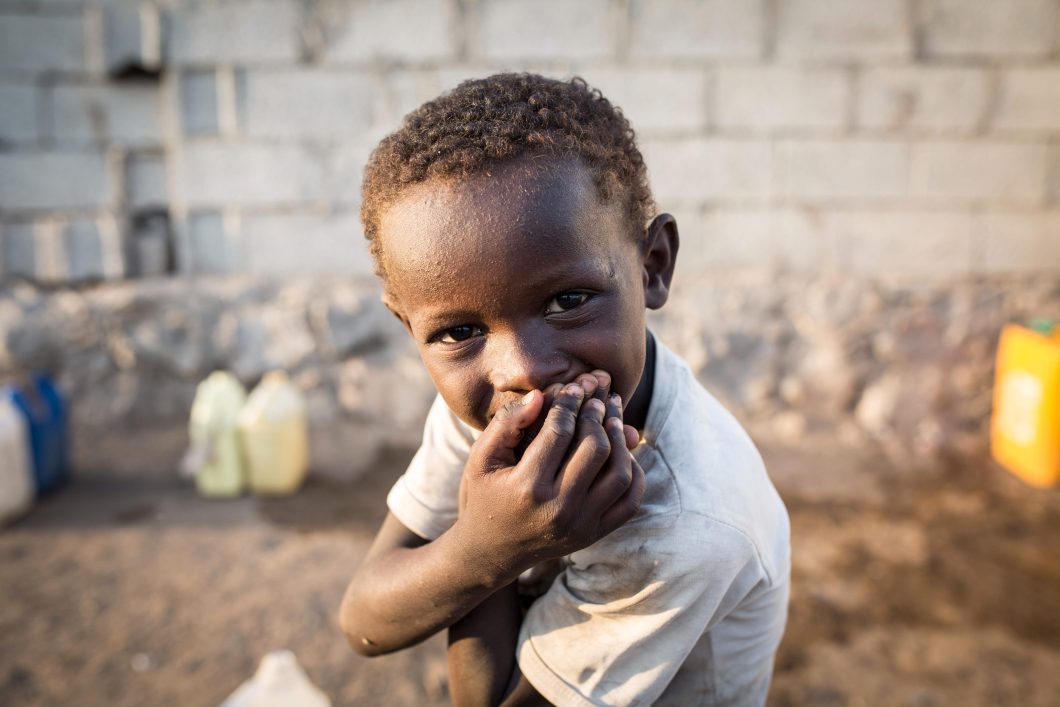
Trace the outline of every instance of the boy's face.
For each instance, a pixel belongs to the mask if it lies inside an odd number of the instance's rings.
[[[522,158],[466,180],[434,180],[411,187],[384,214],[379,235],[387,278],[387,303],[409,328],[432,379],[451,410],[470,426],[482,430],[500,408],[533,390],[570,381],[578,375],[600,368],[612,375],[612,388],[628,403],[640,379],[645,360],[645,292],[644,249],[631,230],[620,199],[601,202],[590,171],[579,161]]]

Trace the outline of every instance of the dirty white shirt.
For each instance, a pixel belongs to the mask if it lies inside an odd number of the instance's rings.
[[[654,390],[641,443],[633,453],[647,474],[643,506],[631,521],[593,545],[567,556],[565,569],[528,611],[520,632],[516,656],[522,673],[545,698],[558,705],[762,705],[768,692],[774,656],[786,623],[790,568],[789,524],[786,509],[769,479],[757,450],[737,421],[699,383],[683,361],[658,341]],[[436,539],[456,521],[460,476],[477,433],[460,421],[438,397],[428,416],[421,448],[388,495],[388,507],[405,526],[425,539]]]

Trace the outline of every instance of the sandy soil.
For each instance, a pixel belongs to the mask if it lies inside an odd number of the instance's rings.
[[[444,642],[438,637],[409,651],[371,661],[351,653],[334,622],[341,593],[382,515],[384,494],[410,454],[392,451],[379,460],[373,472],[352,484],[314,482],[294,499],[211,502],[197,498],[185,484],[161,472],[132,475],[95,470],[39,504],[29,516],[0,533],[0,705],[216,705],[252,672],[266,651],[282,647],[293,650],[313,681],[339,705],[447,705]],[[795,579],[788,632],[778,658],[771,705],[793,705],[1056,705],[1060,682],[1060,491],[1032,490],[992,466],[896,471],[865,449],[816,453],[766,444],[763,451],[792,514]]]

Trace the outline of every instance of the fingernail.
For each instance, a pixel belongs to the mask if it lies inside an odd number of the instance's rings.
[[[535,391],[532,391],[523,396],[521,403],[525,405],[532,401]]]
[[[622,405],[621,397],[619,394],[612,392],[609,396],[613,404],[620,406]]]
[[[572,384],[567,387],[565,391],[567,394],[579,396],[583,394],[584,390],[581,385],[577,384]]]

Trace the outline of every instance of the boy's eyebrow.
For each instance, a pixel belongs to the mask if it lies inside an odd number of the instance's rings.
[[[440,326],[454,324],[452,323],[468,320],[473,320],[479,317],[480,313],[464,309],[454,309],[452,310],[440,310],[424,314],[420,314],[417,318],[426,328],[433,329]]]
[[[542,299],[556,294],[565,287],[576,287],[580,284],[570,281],[580,278],[601,277],[609,281],[615,277],[615,263],[603,259],[583,258],[557,263],[554,269],[548,270],[532,280],[523,280],[517,285],[521,289],[534,292]],[[428,305],[419,308],[414,317],[419,325],[431,329],[460,322],[474,320],[482,316],[484,309],[489,309],[488,300],[484,297],[480,297],[481,307],[476,308],[460,307],[448,308],[443,304],[435,306]]]

